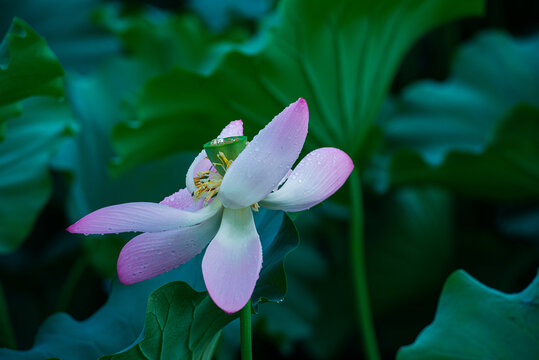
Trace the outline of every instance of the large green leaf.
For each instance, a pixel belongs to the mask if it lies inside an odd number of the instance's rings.
[[[539,108],[527,105],[522,105],[515,108],[508,116],[503,119],[493,133],[492,138],[481,153],[477,154],[461,151],[456,151],[449,153],[440,166],[431,167],[416,153],[408,151],[400,151],[395,154],[391,168],[392,184],[425,183],[431,183],[443,186],[470,195],[503,200],[539,198]]]
[[[533,109],[520,108],[508,115],[515,105],[525,102],[539,107],[539,71],[536,65],[539,61],[539,36],[518,41],[505,34],[496,32],[485,32],[459,50],[454,64],[452,76],[442,84],[424,80],[409,87],[393,104],[392,114],[381,123],[386,136],[388,149],[395,152],[389,168],[389,185],[399,185],[417,183],[432,183],[442,185],[461,192],[497,199],[511,199],[537,196],[537,143]],[[518,139],[522,135],[522,145]]]
[[[137,122],[117,127],[114,136],[115,146],[123,162],[122,166],[128,166],[178,151],[182,148],[199,146],[194,139],[203,138],[207,129],[239,117],[245,120],[249,134],[263,126],[286,106],[300,97],[304,97],[310,105],[310,140],[314,145],[337,146],[354,155],[363,148],[402,57],[417,38],[437,25],[462,16],[481,14],[483,5],[482,0],[464,1],[433,0],[333,1],[284,0],[280,5],[280,24],[273,29],[264,47],[235,49],[230,50],[210,74],[200,74],[179,67],[148,82],[141,92],[137,104]]]
[[[423,330],[413,344],[402,348],[397,355],[397,360],[420,359],[439,360],[458,359],[536,359],[539,352],[539,274],[525,290],[515,294],[506,294],[490,288],[477,281],[464,271],[460,270],[450,276],[444,286],[433,323]]]
[[[236,314],[226,314],[215,305],[207,293],[196,292],[184,282],[172,282],[155,291],[149,298],[145,322],[145,337],[135,346],[124,352],[115,355],[102,357],[101,360],[141,359],[211,359],[222,328],[231,321],[239,316]]]
[[[40,95],[58,97],[63,96],[63,70],[56,57],[48,47],[46,41],[21,19],[15,18],[12,23],[8,32],[0,45],[0,140],[5,136],[5,121],[14,116],[20,115],[22,109],[20,101],[29,97]]]
[[[24,101],[25,112],[20,118],[7,124],[8,133],[6,139],[0,143],[0,205],[0,253],[10,252],[16,249],[31,231],[35,220],[48,200],[52,191],[52,185],[48,167],[51,157],[65,136],[74,134],[74,127],[72,115],[65,103],[61,103],[56,100],[47,98],[36,98]]]

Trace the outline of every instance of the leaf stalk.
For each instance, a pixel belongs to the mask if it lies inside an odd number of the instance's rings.
[[[350,257],[357,308],[358,323],[366,359],[371,360],[380,360],[380,354],[378,349],[372,316],[369,297],[365,262],[364,239],[364,228],[363,205],[361,184],[359,170],[355,169],[351,174],[349,180],[351,191],[351,202],[352,208],[350,226]]]

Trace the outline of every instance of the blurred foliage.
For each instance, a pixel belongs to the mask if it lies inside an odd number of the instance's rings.
[[[376,186],[383,187],[386,181],[392,186],[426,183],[437,184],[464,193],[503,200],[520,199],[537,196],[539,154],[537,150],[537,114],[531,109],[517,109],[508,114],[517,104],[524,103],[539,106],[539,73],[536,65],[539,61],[539,36],[515,41],[505,34],[493,32],[483,34],[459,51],[454,63],[451,78],[442,83],[423,81],[405,89],[402,96],[393,101],[381,124],[386,137],[387,147],[393,154],[389,166],[389,179],[385,180],[386,170],[377,171]]]
[[[40,359],[54,357],[65,359],[95,359],[103,355],[117,352],[131,345],[139,336],[143,328],[144,314],[148,297],[152,291],[169,282],[177,280],[187,281],[196,288],[200,288],[201,281],[200,272],[192,271],[200,267],[200,257],[196,257],[182,267],[144,282],[128,286],[122,284],[116,279],[112,284],[112,289],[107,302],[90,317],[83,321],[78,321],[65,313],[57,313],[51,316],[44,322],[39,331],[33,348],[25,352],[0,349],[0,357],[12,359]]]
[[[241,118],[245,123],[248,133],[264,125],[283,108],[300,97],[304,97],[310,105],[310,145],[337,146],[354,156],[363,148],[389,87],[392,78],[405,52],[420,35],[438,25],[458,17],[482,13],[482,1],[478,0],[457,3],[441,0],[425,2],[414,0],[403,1],[335,2],[281,1],[278,25],[272,28],[267,41],[255,48],[237,49],[232,48],[209,74],[202,74],[178,67],[148,82],[139,95],[136,106],[136,122],[117,127],[114,133],[114,143],[121,160],[120,167],[127,167],[178,151],[180,146],[184,148],[197,148],[199,144],[186,139],[181,144],[175,140],[186,133],[194,133],[193,140],[203,136],[203,129],[192,125],[203,122],[211,128],[232,118]]]
[[[526,289],[516,294],[505,294],[487,287],[476,280],[464,271],[460,270],[450,276],[444,286],[440,299],[434,322],[424,330],[413,344],[402,348],[397,355],[397,360],[416,359],[462,359],[479,358],[502,359],[536,359],[539,339],[539,274]]]
[[[450,153],[439,166],[431,168],[416,154],[403,151],[394,156],[391,168],[392,183],[419,183],[424,182],[440,185],[475,196],[488,197],[502,200],[539,198],[539,108],[528,105],[522,105],[517,107],[499,122],[491,135],[491,139],[482,151],[478,154],[454,151]]]
[[[285,106],[303,96],[310,107],[310,129],[306,151],[319,146],[336,146],[350,153],[363,176],[367,266],[376,329],[383,358],[392,358],[405,343],[399,358],[421,358],[421,353],[458,348],[466,357],[478,350],[471,341],[504,354],[502,337],[512,341],[514,351],[538,348],[515,323],[525,313],[533,317],[533,285],[515,296],[500,293],[521,291],[536,273],[539,260],[538,192],[539,54],[535,5],[496,0],[486,3],[486,18],[455,22],[432,32],[436,26],[483,11],[483,1],[307,1],[303,0],[202,2],[61,0],[0,1],[0,30],[7,32],[14,15],[27,20],[40,36],[20,20],[16,20],[0,51],[0,119],[21,115],[7,122],[6,138],[0,144],[0,252],[0,279],[4,298],[0,298],[0,346],[29,349],[38,328],[33,348],[25,352],[0,349],[0,359],[94,359],[124,351],[118,358],[132,358],[139,351],[171,346],[224,360],[237,358],[238,324],[222,314],[208,300],[200,270],[201,256],[168,273],[133,286],[123,286],[116,279],[116,256],[130,235],[82,237],[65,233],[65,227],[85,214],[103,206],[132,201],[157,201],[183,187],[187,169],[201,145],[230,121],[241,117],[250,137]],[[323,204],[291,218],[276,212],[261,212],[255,217],[264,247],[264,265],[254,298],[275,301],[254,306],[254,358],[360,358],[354,321],[348,246],[349,190],[342,190]],[[178,328],[158,328],[172,313],[183,325],[202,330],[216,320],[200,347],[176,336]],[[24,84],[12,76],[14,69],[22,75],[44,70],[45,77],[33,76]],[[530,335],[538,337],[532,318],[526,319]],[[466,346],[452,344],[466,329]],[[303,237],[297,250],[298,239],[294,223]],[[165,301],[181,295],[181,301]],[[391,87],[399,92],[387,96]]]
[[[237,18],[258,19],[267,13],[272,7],[273,0],[223,0],[219,1],[209,0],[189,0],[189,6],[197,12],[200,16],[208,25],[210,29],[221,31]]]
[[[7,26],[12,20],[13,16],[19,16],[29,23],[40,35],[44,37],[52,50],[59,60],[65,70],[74,70],[86,73],[93,71],[104,58],[118,53],[120,49],[118,40],[93,24],[89,20],[96,7],[100,4],[100,0],[76,0],[72,1],[56,0],[26,0],[20,1],[0,0],[0,30],[2,34],[7,30]]]
[[[179,15],[175,14],[170,14],[157,10],[148,11],[147,8],[138,6],[130,7],[123,7],[119,6],[104,6],[94,12],[93,19],[99,26],[111,32],[121,40],[125,51],[130,55],[144,61],[156,71],[166,71],[176,65],[193,71],[206,72],[213,67],[220,58],[220,54],[226,52],[229,47],[246,41],[249,37],[249,33],[241,28],[232,29],[222,34],[218,34],[211,31],[205,26],[201,19],[192,14]]]
[[[53,189],[51,177],[48,169],[51,156],[58,147],[61,140],[75,132],[74,124],[69,109],[65,104],[53,99],[43,98],[36,98],[24,101],[25,112],[18,118],[8,122],[6,139],[0,145],[0,202],[0,253],[12,252],[17,249],[30,233],[37,217],[49,199]]]
[[[5,122],[12,117],[19,116],[22,112],[20,101],[33,96],[51,96],[57,98],[63,96],[63,86],[62,82],[63,70],[56,57],[49,48],[45,40],[41,37],[21,19],[14,18],[7,34],[0,44],[0,141],[5,137]]]

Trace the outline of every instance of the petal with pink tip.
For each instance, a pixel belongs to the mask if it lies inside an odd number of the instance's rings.
[[[223,138],[237,136],[243,136],[243,125],[242,120],[234,120],[236,121],[231,121],[221,132],[217,138]],[[209,139],[212,140],[214,139]]]
[[[347,179],[354,167],[353,163],[349,156],[341,150],[334,148],[321,148],[313,151],[303,158],[280,189],[268,195],[259,205],[267,208],[293,212],[307,209],[315,205],[329,197],[341,187]]]
[[[219,192],[219,196],[225,207],[236,209],[248,206],[262,200],[275,188],[291,167],[299,155],[304,143],[307,134],[308,122],[308,108],[305,99],[300,99],[286,108],[279,114],[263,129],[259,132],[249,144],[232,163],[225,175]]]
[[[197,190],[193,180],[194,176],[199,172],[206,171],[210,169],[212,165],[208,159],[205,150],[202,150],[197,156],[189,168],[186,175],[186,186],[189,192],[192,193]],[[243,136],[243,124],[241,120],[236,120],[229,123],[221,132],[217,138],[222,138],[236,136]]]
[[[237,210],[224,208],[222,222],[217,234],[211,242],[207,249],[202,262],[202,269],[205,283],[209,293],[214,302],[227,313],[233,313],[242,309],[251,297],[262,265],[262,250],[259,236],[256,230],[250,207]]]
[[[128,285],[154,277],[170,270],[186,262],[201,252],[204,248],[217,233],[220,223],[221,214],[219,213],[203,223],[189,227],[153,233],[144,233],[135,237],[124,246],[118,258],[117,269],[118,275],[121,282]]]
[[[87,215],[66,229],[71,233],[94,234],[99,234],[129,232],[156,232],[170,230],[182,227],[196,225],[210,218],[218,212],[222,207],[219,201],[213,201],[212,203],[198,211],[194,212],[178,209],[165,205],[147,202],[129,203],[106,207],[95,211]]]

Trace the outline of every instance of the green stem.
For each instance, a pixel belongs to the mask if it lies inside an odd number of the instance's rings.
[[[366,358],[369,360],[379,360],[380,356],[377,344],[372,317],[368,290],[365,263],[363,228],[363,205],[361,185],[359,172],[356,168],[352,173],[349,179],[351,190],[352,211],[350,225],[350,251],[352,271],[356,298],[358,321]]]
[[[241,344],[241,360],[252,360],[252,353],[251,330],[251,300],[249,300],[240,313],[240,322]]]

